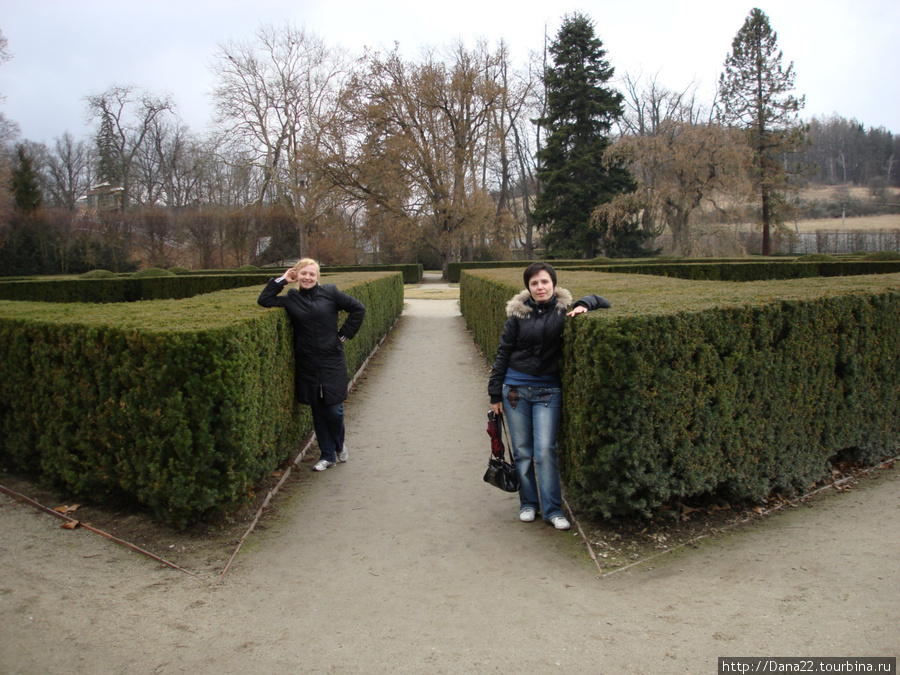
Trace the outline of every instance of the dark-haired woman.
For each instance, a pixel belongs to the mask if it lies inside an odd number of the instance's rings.
[[[493,411],[505,414],[513,447],[513,454],[520,481],[520,521],[531,523],[540,512],[544,520],[560,530],[569,530],[570,524],[563,513],[557,454],[557,432],[561,415],[562,397],[560,373],[560,359],[563,347],[563,330],[565,319],[592,310],[611,307],[609,301],[597,294],[581,297],[567,313],[573,299],[570,292],[556,285],[556,272],[548,263],[536,262],[527,267],[523,275],[525,288],[506,304],[507,317],[490,376],[488,390]]]

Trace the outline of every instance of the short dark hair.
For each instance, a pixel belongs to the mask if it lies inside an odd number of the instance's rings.
[[[555,270],[550,264],[543,262],[534,262],[526,268],[523,275],[525,287],[528,288],[530,280],[534,275],[541,271],[546,271],[550,277],[554,287],[557,285],[557,278]]]

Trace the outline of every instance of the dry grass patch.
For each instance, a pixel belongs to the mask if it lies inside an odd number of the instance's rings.
[[[796,224],[796,229],[801,232],[832,231],[841,231],[842,229],[858,231],[887,230],[893,230],[900,229],[900,214],[887,214],[871,216],[861,216],[843,219],[837,218],[799,220]],[[788,229],[794,230],[794,223],[786,223]]]
[[[439,288],[420,287],[413,288],[404,288],[404,299],[427,299],[446,300],[459,299],[459,286],[448,288],[445,287]]]

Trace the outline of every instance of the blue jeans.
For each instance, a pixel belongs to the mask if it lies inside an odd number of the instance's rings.
[[[315,433],[320,452],[320,458],[332,462],[337,462],[337,453],[342,451],[344,444],[345,432],[343,408],[343,403],[327,405],[316,399],[311,405]]]
[[[514,408],[508,397],[510,386],[503,385],[503,407],[513,447],[513,454],[520,480],[520,509],[529,508],[541,511],[545,520],[563,515],[561,489],[558,466],[556,437],[561,415],[562,393],[560,388],[516,387],[519,395]]]

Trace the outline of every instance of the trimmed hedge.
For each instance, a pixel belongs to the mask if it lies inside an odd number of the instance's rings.
[[[465,262],[452,262],[448,264],[448,283],[460,283],[462,270],[502,269],[511,268],[523,270],[532,261],[467,261]],[[549,261],[556,269],[573,266],[581,266],[597,264],[613,264],[611,260],[606,258],[597,258],[592,261],[583,259],[575,260],[553,260]]]
[[[751,258],[716,259],[712,258],[681,258],[669,256],[639,259],[553,260],[549,261],[556,269],[589,270],[616,273],[649,274],[699,280],[746,281],[803,278],[822,276],[846,276],[900,272],[900,260],[888,251],[886,256],[871,254],[864,258],[854,257],[839,258],[834,256],[821,257],[817,254],[799,257],[762,260]],[[500,261],[496,262],[465,262],[451,263],[448,267],[448,276],[451,283],[459,283],[462,270],[505,269],[523,270],[532,261]]]
[[[274,276],[270,273],[199,275],[177,275],[165,271],[165,276],[137,276],[106,278],[74,278],[42,277],[23,280],[0,282],[0,299],[19,301],[65,303],[129,303],[144,300],[181,299],[228,289],[261,285]]]
[[[564,408],[559,440],[560,464],[567,490],[574,503],[595,515],[650,515],[670,500],[716,493],[732,500],[755,501],[776,490],[793,495],[827,474],[829,459],[843,452],[869,462],[895,454],[900,444],[900,274],[744,283],[692,282],[670,278],[562,270],[558,270],[560,285],[569,289],[575,298],[594,291],[610,298],[614,308],[585,315],[567,323],[564,368]],[[465,318],[489,361],[493,358],[505,318],[504,302],[521,288],[520,269],[463,273],[460,298]]]
[[[95,303],[115,303],[162,299],[181,299],[228,289],[264,284],[268,279],[279,276],[284,270],[278,269],[261,270],[252,266],[245,266],[235,271],[223,270],[204,270],[192,271],[181,268],[166,270],[150,268],[129,275],[97,274],[93,271],[77,277],[26,277],[0,281],[0,299],[24,301],[66,303],[76,302]],[[423,277],[422,264],[336,267],[322,267],[322,283],[330,283],[329,277],[338,274],[369,272],[401,272],[404,283],[419,283]]]
[[[340,266],[322,266],[322,273],[364,272],[383,271],[396,271],[402,273],[404,284],[417,284],[422,281],[423,273],[423,268],[422,264],[386,264],[384,265],[362,265]]]
[[[123,499],[150,507],[160,519],[182,528],[245,498],[254,484],[292,454],[312,429],[308,408],[293,402],[293,360],[290,323],[284,311],[264,309],[255,304],[261,285],[186,299],[101,305],[0,302],[0,459],[19,469],[34,472],[69,491],[75,497],[96,500]],[[343,274],[327,280],[363,301],[368,311],[360,333],[345,345],[349,373],[355,372],[402,311],[403,287],[400,274]]]
[[[96,269],[80,274],[79,278],[84,279],[108,279],[117,278],[117,275],[111,271],[103,269]]]
[[[896,273],[900,271],[900,261],[864,260],[857,259],[835,260],[807,260],[808,256],[802,260],[764,261],[741,261],[719,262],[698,261],[690,263],[674,262],[660,263],[604,265],[573,265],[568,269],[602,271],[618,273],[647,274],[697,280],[738,281],[742,282],[781,279],[790,279]]]

